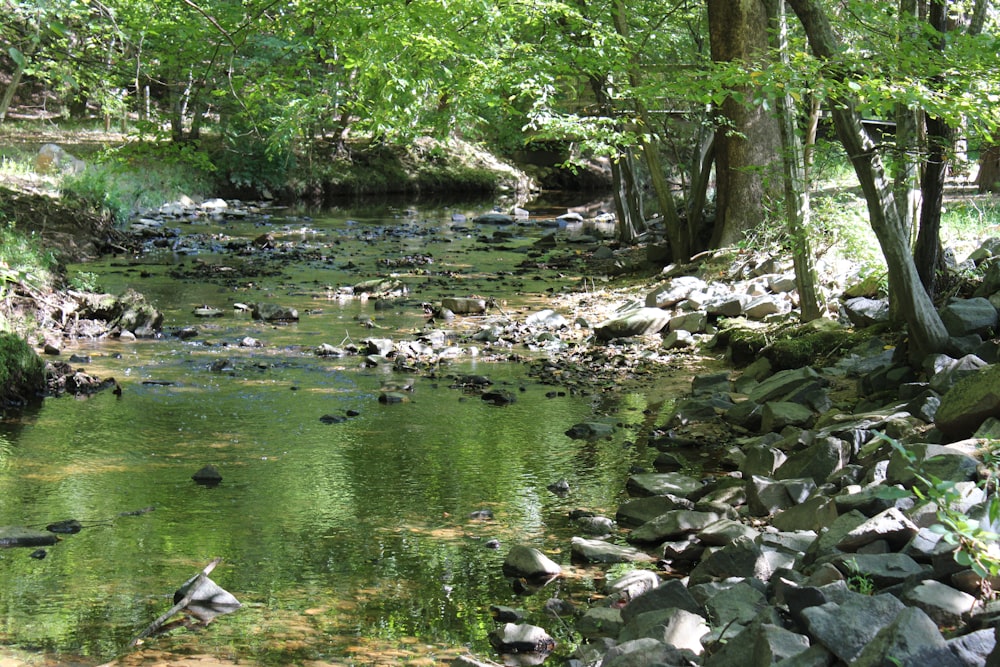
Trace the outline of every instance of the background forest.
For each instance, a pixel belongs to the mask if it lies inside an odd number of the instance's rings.
[[[444,159],[448,140],[480,145],[503,157],[570,166],[604,159],[613,185],[620,243],[640,241],[654,218],[667,238],[673,261],[685,261],[703,249],[740,242],[763,221],[779,227],[796,257],[804,318],[815,317],[809,267],[810,192],[814,187],[815,155],[828,139],[853,168],[886,264],[896,315],[909,326],[917,353],[939,348],[946,337],[930,306],[941,261],[940,222],[946,175],[975,173],[980,191],[992,190],[1000,180],[996,137],[1000,100],[998,10],[990,0],[788,0],[708,0],[704,2],[389,0],[375,3],[178,0],[167,2],[53,0],[48,2],[5,0],[0,34],[4,82],[0,121],[28,111],[66,121],[96,116],[133,139],[102,158],[132,165],[141,153],[203,173],[232,191],[299,196],[342,190],[338,169],[375,160],[380,153],[403,145],[427,162]],[[75,186],[106,201],[111,188],[97,172]],[[488,178],[454,178],[453,187],[486,187]],[[354,189],[378,189],[369,173]],[[117,202],[120,216],[130,213],[129,202]]]

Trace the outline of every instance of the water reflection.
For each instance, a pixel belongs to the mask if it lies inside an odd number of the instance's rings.
[[[199,633],[181,631],[149,640],[167,651],[214,654],[277,664],[361,656],[366,663],[445,654],[462,646],[489,655],[490,605],[527,606],[542,623],[541,600],[518,598],[500,571],[506,548],[514,544],[567,545],[550,557],[569,566],[569,510],[614,508],[637,452],[625,442],[645,423],[643,398],[624,395],[618,405],[595,405],[590,398],[568,395],[550,399],[516,367],[463,362],[453,372],[487,374],[518,397],[514,404],[498,407],[448,387],[447,379],[417,378],[410,403],[386,405],[376,399],[391,370],[359,368],[356,359],[325,359],[311,353],[317,344],[371,336],[356,318],[366,312],[393,336],[420,329],[425,321],[418,302],[455,290],[454,285],[416,275],[421,294],[387,311],[374,311],[372,304],[323,298],[326,289],[358,277],[342,270],[346,258],[358,265],[386,252],[384,246],[348,246],[344,239],[335,266],[288,266],[279,278],[237,287],[170,278],[168,266],[191,263],[189,257],[154,258],[130,264],[117,259],[96,267],[106,288],[116,290],[134,284],[167,313],[167,330],[196,324],[202,333],[195,342],[167,336],[163,340],[85,345],[91,372],[120,379],[122,394],[47,401],[34,415],[0,424],[0,525],[43,526],[55,520],[77,519],[85,529],[65,537],[39,562],[20,549],[0,550],[0,643],[96,664],[119,654],[139,631],[169,607],[172,591],[213,557],[224,559],[212,578],[246,605]],[[401,249],[434,249],[436,260],[449,267],[486,266],[495,281],[497,264],[511,267],[524,251],[434,241],[429,247],[409,237]],[[232,301],[277,298],[310,313],[295,325],[274,327],[232,311]],[[610,440],[572,441],[563,432],[574,423],[617,412],[627,423]],[[348,224],[392,225],[384,209],[309,221],[317,229],[338,229]],[[193,483],[192,475],[207,463],[217,467],[223,482],[210,488]],[[520,279],[522,304],[531,301],[551,275]],[[205,302],[227,310],[217,321],[197,321],[190,310]],[[436,228],[446,228],[450,212],[420,215]],[[545,487],[566,478],[572,493],[560,498]],[[539,596],[569,593],[576,583],[555,583]],[[477,278],[462,289],[495,289],[487,278]],[[243,336],[259,338],[264,348],[239,348]],[[470,512],[491,509],[493,520],[471,520]],[[320,419],[322,415],[355,415],[333,424]],[[220,358],[229,360],[221,372],[211,369]]]

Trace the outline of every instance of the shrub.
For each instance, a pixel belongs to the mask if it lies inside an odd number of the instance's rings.
[[[36,399],[45,388],[45,364],[28,343],[16,335],[9,333],[0,333],[0,405],[23,404]]]

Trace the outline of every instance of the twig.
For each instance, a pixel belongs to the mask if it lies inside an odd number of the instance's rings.
[[[222,561],[222,557],[217,557],[210,562],[196,577],[188,587],[188,591],[185,596],[166,612],[155,620],[129,643],[129,648],[133,648],[143,639],[151,635],[164,625],[167,620],[187,606],[190,602],[202,583],[217,565]]]

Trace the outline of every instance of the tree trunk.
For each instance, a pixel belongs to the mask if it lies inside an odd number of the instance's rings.
[[[0,100],[0,125],[5,119],[17,88],[24,73],[24,66],[17,64],[8,85],[4,92],[3,96]]]
[[[925,122],[927,131],[928,155],[921,181],[921,192],[922,196],[919,231],[914,251],[914,257],[921,281],[929,295],[933,297],[935,290],[935,283],[942,255],[940,240],[941,211],[943,204],[943,196],[948,168],[948,158],[952,142],[952,130],[941,118],[928,115]],[[947,30],[948,0],[932,0],[929,10],[929,23],[936,32],[934,48],[941,52],[945,50],[945,34]]]
[[[979,170],[977,178],[978,189],[980,193],[992,192],[996,192],[1000,191],[1000,144],[985,145],[981,150],[979,161]]]
[[[769,167],[777,164],[780,136],[777,119],[765,109],[730,96],[721,104],[719,124],[715,139],[715,156],[717,191],[717,217],[711,245],[718,247],[741,241],[745,232],[760,224],[764,217],[764,206],[768,197],[778,193],[779,178],[770,178]],[[766,56],[768,47],[767,17],[762,0],[709,0],[707,4],[711,52],[714,61],[751,63]],[[753,98],[754,90],[748,86],[738,92],[749,98]]]
[[[831,112],[838,137],[851,161],[862,188],[868,207],[871,225],[877,237],[887,264],[891,292],[899,302],[898,312],[905,319],[908,329],[911,361],[921,361],[926,354],[945,351],[948,340],[947,332],[929,296],[921,284],[909,246],[908,237],[899,215],[881,158],[863,127],[856,105],[857,100],[845,94],[831,100]],[[788,0],[806,32],[812,50],[818,59],[829,61],[837,58],[842,46],[818,0]]]
[[[918,124],[920,112],[903,104],[898,104],[895,113],[896,122],[894,164],[894,194],[902,223],[907,230],[913,230],[920,206],[919,168],[918,151],[919,137]],[[899,9],[901,24],[908,26],[914,25],[918,15],[917,0],[900,0]],[[898,41],[918,38],[911,30],[898,36]]]
[[[640,133],[640,146],[644,160],[650,176],[650,180],[664,224],[672,261],[679,262],[687,262],[693,253],[688,227],[682,223],[678,214],[670,186],[665,176],[660,155],[660,147],[658,141],[651,141],[646,137],[653,136],[648,112],[642,100],[635,98],[634,102],[637,116],[646,131]],[[614,25],[618,34],[628,41],[629,35],[626,0],[615,0],[614,9]],[[629,64],[629,82],[632,88],[638,88],[641,83],[641,76],[637,65],[634,61]]]
[[[777,96],[776,104],[780,121],[784,193],[784,206],[788,230],[791,243],[796,286],[799,296],[800,318],[804,323],[820,318],[820,311],[816,290],[815,268],[807,232],[810,214],[810,199],[809,186],[805,179],[804,159],[796,130],[795,109],[790,94]],[[769,19],[773,45],[783,63],[788,62],[787,28],[783,0],[765,0]]]

